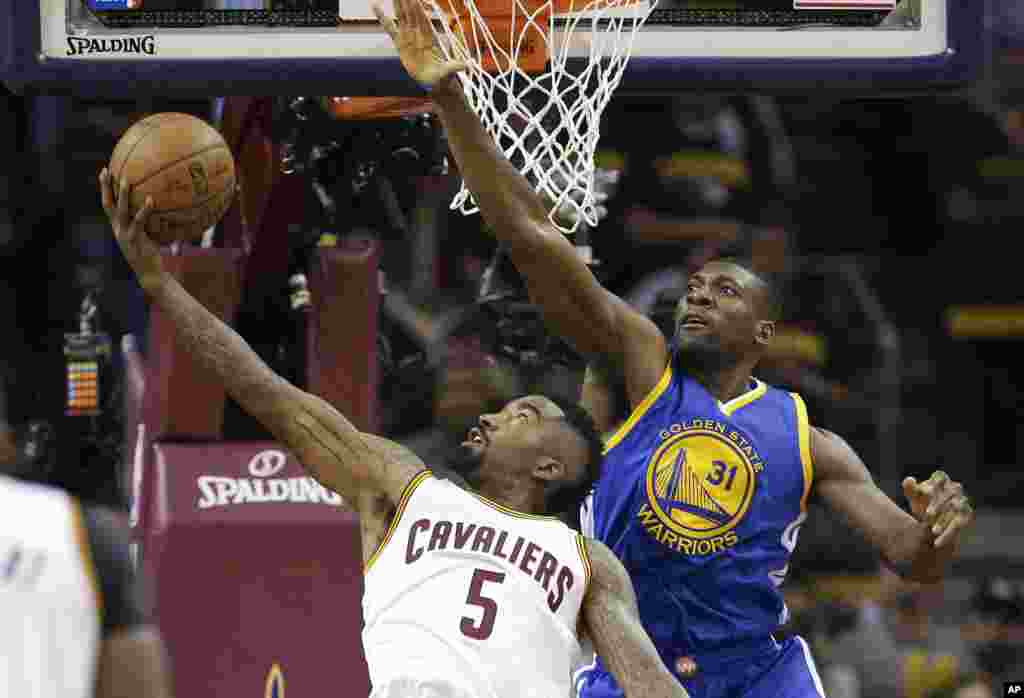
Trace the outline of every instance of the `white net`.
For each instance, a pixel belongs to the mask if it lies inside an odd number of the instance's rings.
[[[574,233],[581,224],[596,226],[600,202],[595,194],[594,156],[600,133],[600,117],[624,73],[637,33],[654,7],[652,0],[423,0],[437,15],[447,20],[432,23],[441,48],[448,59],[468,60],[472,67],[458,75],[467,99],[500,149],[548,202],[551,222],[565,233]],[[468,215],[479,210],[464,181],[450,206]],[[491,3],[482,12],[481,2]]]

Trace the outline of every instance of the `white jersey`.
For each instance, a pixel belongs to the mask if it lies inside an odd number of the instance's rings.
[[[413,479],[405,490],[384,540],[367,565],[365,576],[363,640],[375,698],[563,698],[571,694],[571,672],[579,661],[580,647],[577,633],[581,607],[590,578],[590,564],[582,537],[557,519],[517,513],[425,472]]]
[[[22,698],[86,698],[92,696],[101,628],[101,598],[81,510],[76,500],[59,490],[0,477],[0,619],[0,695]]]

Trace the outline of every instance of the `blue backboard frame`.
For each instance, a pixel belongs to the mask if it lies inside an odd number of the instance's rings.
[[[10,90],[100,98],[123,98],[146,95],[172,96],[340,94],[355,95],[413,95],[422,92],[406,75],[396,58],[370,58],[234,59],[160,59],[85,61],[60,58],[40,58],[39,0],[14,0],[0,17],[0,69]],[[619,90],[619,94],[661,94],[684,91],[788,93],[826,92],[840,95],[913,94],[964,87],[979,75],[985,57],[983,26],[984,3],[967,0],[947,0],[947,51],[931,56],[877,59],[633,57]]]

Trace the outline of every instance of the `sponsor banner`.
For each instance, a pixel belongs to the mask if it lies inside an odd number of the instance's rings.
[[[360,642],[362,577],[362,550],[357,516],[346,509],[342,498],[315,483],[292,456],[274,442],[214,443],[172,443],[159,441],[153,444],[143,490],[144,566],[153,578],[156,613],[171,656],[190,670],[175,678],[178,696],[221,696],[233,698],[282,698],[317,695],[344,676],[343,696],[369,695],[369,682]]]
[[[154,445],[153,475],[157,502],[167,501],[168,507],[154,507],[154,515],[182,522],[191,520],[206,521],[216,518],[257,521],[261,523],[327,520],[336,520],[340,510],[349,509],[342,497],[322,486],[306,473],[294,458],[274,443],[220,443],[203,445],[160,443]],[[162,522],[156,521],[155,526],[160,529]]]

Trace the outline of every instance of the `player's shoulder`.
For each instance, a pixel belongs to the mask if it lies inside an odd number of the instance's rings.
[[[0,475],[0,495],[12,499],[38,502],[43,501],[67,503],[70,496],[63,490],[54,486]]]
[[[807,415],[806,404],[801,394],[785,386],[772,384],[756,377],[752,377],[754,382],[747,396],[753,398],[751,405],[758,406],[764,409],[777,410],[782,410],[788,413],[796,412],[802,415],[801,419],[806,421]]]
[[[417,508],[437,509],[474,507],[481,504],[475,494],[465,481],[455,473],[440,469],[424,468],[411,477],[403,490],[401,501],[397,503],[398,508],[404,508],[412,504]]]
[[[803,401],[800,394],[784,386],[775,385],[754,376],[753,379],[755,383],[752,392],[761,392],[763,397],[767,397],[783,401],[791,405],[795,401]]]
[[[36,546],[55,548],[66,545],[75,522],[76,507],[75,500],[62,489],[48,485],[8,477],[0,476],[0,523],[8,532],[16,531],[23,540],[32,540]]]
[[[607,545],[596,539],[580,536],[591,574],[591,586],[598,586],[615,590],[631,586],[629,575],[622,563]]]

